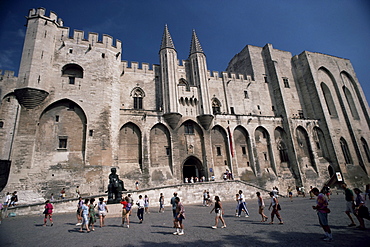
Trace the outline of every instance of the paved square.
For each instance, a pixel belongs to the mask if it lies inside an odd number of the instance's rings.
[[[228,228],[223,229],[219,228],[215,229],[210,228],[214,223],[215,214],[210,212],[211,208],[201,206],[202,202],[200,197],[199,204],[185,205],[186,214],[185,227],[185,235],[181,236],[173,235],[172,220],[172,212],[167,202],[165,213],[158,213],[158,208],[150,208],[151,214],[144,214],[144,223],[139,225],[136,215],[136,208],[134,208],[129,229],[120,227],[121,220],[119,216],[106,218],[106,227],[102,228],[96,227],[95,232],[85,233],[78,233],[79,228],[75,226],[76,220],[75,214],[54,214],[54,226],[43,227],[43,215],[35,216],[18,216],[4,219],[0,227],[0,246],[91,246],[223,246],[316,246],[320,245],[329,246],[370,246],[370,230],[359,230],[353,227],[347,227],[349,220],[344,212],[345,206],[343,194],[333,195],[329,206],[332,211],[329,216],[329,223],[332,229],[334,241],[326,243],[321,239],[324,235],[322,229],[319,225],[316,213],[311,206],[315,204],[315,200],[308,200],[310,198],[294,197],[292,202],[287,198],[279,198],[282,208],[281,215],[284,221],[284,225],[278,225],[276,219],[274,225],[270,225],[266,222],[262,223],[258,213],[256,200],[247,200],[247,205],[251,217],[235,217],[236,202],[230,201],[222,202],[225,209],[225,220]],[[265,205],[269,205],[270,201],[265,194]],[[370,222],[365,219],[365,223],[370,229]],[[270,216],[270,212],[266,210],[266,215]],[[369,199],[366,203],[369,207]]]

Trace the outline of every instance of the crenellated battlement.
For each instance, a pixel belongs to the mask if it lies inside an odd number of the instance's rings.
[[[49,16],[47,16],[45,15],[46,9],[42,7],[41,7],[37,9],[31,9],[29,10],[28,19],[40,17],[51,21],[56,23],[57,25],[62,27],[63,26],[63,22],[61,18],[58,19],[58,17],[56,13],[52,11],[51,10]]]
[[[1,70],[0,71],[0,79],[9,78],[15,78],[14,74],[16,73],[14,71],[6,70],[5,71]]]
[[[152,64],[151,68],[150,65],[151,64],[145,62],[141,63],[134,61],[130,62],[130,63],[127,61],[122,61],[124,71],[126,72],[130,72],[147,73],[154,74],[156,68],[160,66],[156,64]]]
[[[208,70],[208,75],[210,79],[217,80],[222,79],[226,80],[230,80],[242,82],[247,81],[253,81],[251,76],[249,75],[238,74],[226,72],[224,71],[220,73],[219,71],[212,71]]]
[[[47,16],[45,8],[40,8],[36,9],[30,9],[29,12],[28,19],[38,18],[42,18],[46,20],[50,21],[57,25],[58,28],[60,28],[60,36],[59,38],[62,42],[74,40],[77,43],[85,44],[91,46],[91,49],[93,46],[97,46],[101,48],[109,48],[111,47],[121,51],[122,46],[122,42],[118,39],[114,40],[112,36],[104,34],[100,38],[98,33],[93,32],[89,32],[86,39],[84,31],[78,30],[73,30],[73,34],[70,34],[70,27],[64,27],[62,19],[58,17],[56,13],[51,10],[49,16]]]

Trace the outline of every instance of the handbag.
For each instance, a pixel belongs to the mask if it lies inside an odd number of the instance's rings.
[[[330,213],[332,211],[328,208],[327,208],[320,209],[326,213]]]
[[[277,206],[277,210],[279,210],[280,212],[281,208],[280,204],[279,203]]]

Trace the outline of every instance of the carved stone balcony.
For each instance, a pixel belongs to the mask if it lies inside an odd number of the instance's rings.
[[[45,99],[49,94],[49,93],[45,91],[40,89],[28,88],[22,88],[20,89],[16,89],[15,88],[14,93],[19,103],[20,104],[24,107],[28,109],[32,109],[40,105]]]
[[[204,129],[208,130],[208,128],[209,128],[211,124],[213,119],[214,119],[214,116],[209,114],[204,114],[206,115],[201,115],[197,116],[197,119],[199,123]]]
[[[180,113],[172,112],[171,113],[167,113],[163,115],[163,117],[169,126],[173,129],[175,129],[177,126],[182,116]]]

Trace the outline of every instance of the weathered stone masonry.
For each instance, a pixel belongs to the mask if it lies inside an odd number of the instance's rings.
[[[369,107],[350,61],[342,58],[305,51],[294,57],[290,52],[274,49],[271,44],[261,47],[247,45],[243,50],[232,58],[225,72],[208,71],[205,53],[194,30],[192,37],[189,57],[180,63],[168,27],[165,27],[159,52],[159,65],[121,61],[121,42],[109,36],[90,33],[86,36],[83,31],[70,31],[53,11],[47,16],[43,8],[30,10],[27,20],[27,29],[18,77],[11,72],[0,73],[0,158],[3,172],[10,163],[9,177],[4,171],[1,180],[6,191],[19,190],[46,195],[67,187],[67,193],[72,194],[77,184],[86,194],[99,194],[106,190],[111,166],[116,168],[129,189],[137,179],[142,187],[176,184],[191,176],[221,179],[226,169],[231,170],[235,178],[268,188],[276,185],[283,190],[288,186],[321,186],[325,183],[335,184],[336,180],[335,172],[340,172],[346,182],[358,186],[369,183],[370,160],[369,141]]]

